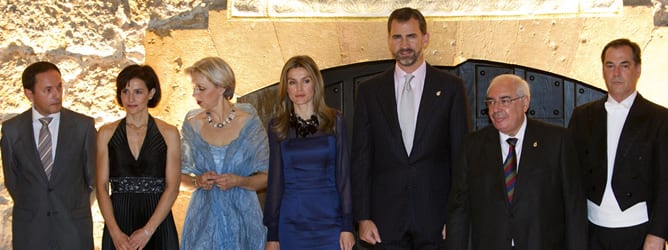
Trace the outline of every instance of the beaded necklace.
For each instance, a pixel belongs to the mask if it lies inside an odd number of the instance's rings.
[[[308,120],[305,120],[295,114],[291,114],[290,119],[290,123],[293,128],[295,128],[297,136],[303,138],[311,134],[315,134],[318,130],[319,122],[317,117],[314,113]]]
[[[215,128],[223,128],[230,124],[235,117],[235,109],[232,109],[228,115],[226,119],[221,122],[214,123],[211,113],[208,111],[206,112],[206,116],[208,124]]]

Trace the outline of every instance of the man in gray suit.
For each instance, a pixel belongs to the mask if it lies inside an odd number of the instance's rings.
[[[56,65],[48,62],[37,62],[27,67],[23,72],[22,81],[25,95],[32,103],[31,109],[5,122],[2,127],[2,136],[0,140],[3,168],[6,187],[14,202],[12,228],[14,249],[93,249],[91,206],[90,199],[94,178],[96,143],[96,134],[93,118],[62,108],[62,80],[60,72]]]

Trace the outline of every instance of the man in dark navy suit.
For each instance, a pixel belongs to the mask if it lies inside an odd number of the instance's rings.
[[[463,81],[455,76],[432,67],[425,62],[423,51],[429,41],[425,19],[417,9],[403,8],[393,11],[388,20],[388,44],[396,62],[394,67],[358,86],[354,118],[352,153],[352,175],[354,216],[359,225],[359,235],[362,240],[375,245],[375,249],[440,249],[443,245],[447,198],[450,185],[450,171],[462,138],[469,128],[469,120]]]

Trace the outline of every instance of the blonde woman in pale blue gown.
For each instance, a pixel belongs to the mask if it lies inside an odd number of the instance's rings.
[[[185,71],[191,77],[193,85],[193,95],[201,109],[192,110],[187,114],[182,126],[182,185],[193,188],[193,191],[182,231],[181,249],[242,249],[247,250],[264,249],[266,234],[266,230],[262,223],[262,213],[256,191],[266,187],[268,162],[268,145],[266,132],[253,107],[249,104],[233,104],[229,102],[234,92],[234,75],[231,69],[222,59],[215,57],[203,58]]]

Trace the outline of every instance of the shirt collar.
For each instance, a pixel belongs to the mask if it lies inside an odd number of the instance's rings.
[[[609,94],[604,105],[608,108],[618,107],[619,108],[630,109],[637,95],[637,90],[630,95],[625,99],[620,102],[618,102],[612,98]]]
[[[513,136],[503,133],[500,130],[499,133],[501,142],[505,142],[507,138],[517,138],[518,140],[518,144],[521,142],[524,136],[526,128],[527,123],[527,119],[526,115],[524,115],[524,119],[521,126],[516,134]]]
[[[417,79],[424,79],[426,74],[426,61],[423,60],[420,65],[414,72],[410,73],[412,75]],[[397,79],[404,79],[404,75],[408,74],[410,74],[402,70],[397,61],[397,63],[395,63],[395,72],[394,76],[395,78],[395,82],[397,82]],[[399,81],[402,82],[404,81]]]
[[[32,121],[34,122],[38,122],[39,119],[47,116],[45,116],[38,112],[34,107],[31,108],[32,112]],[[48,117],[49,117],[53,118],[52,122],[55,121],[59,121],[61,112],[56,112],[58,113],[53,113],[48,115]]]

